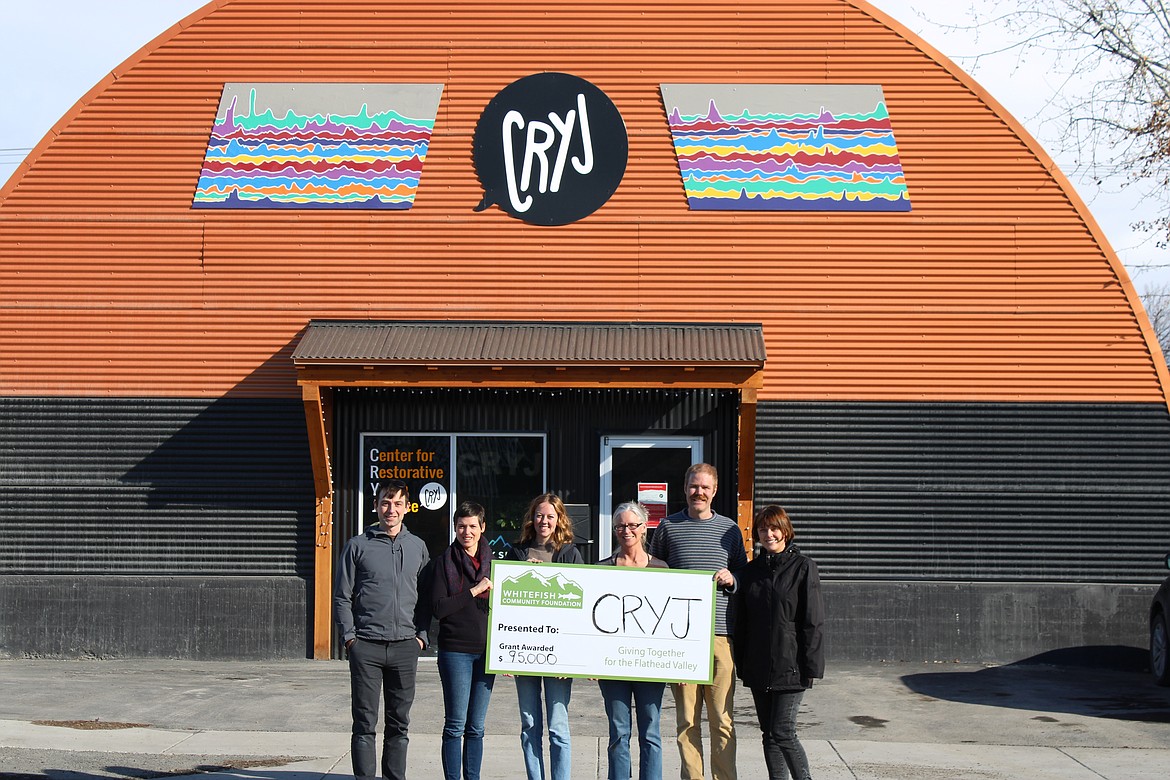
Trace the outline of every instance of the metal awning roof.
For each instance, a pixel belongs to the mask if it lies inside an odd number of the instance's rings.
[[[450,320],[430,321],[408,320],[311,320],[292,355],[296,366],[427,364],[484,365],[564,365],[753,366],[762,368],[767,357],[761,324],[717,323],[493,321]]]

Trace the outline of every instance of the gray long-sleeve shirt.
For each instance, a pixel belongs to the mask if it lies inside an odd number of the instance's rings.
[[[355,637],[387,641],[399,641],[419,637],[426,645],[429,613],[426,607],[428,599],[418,599],[429,560],[429,553],[424,542],[403,526],[395,537],[391,538],[379,524],[350,539],[342,552],[334,585],[333,612],[344,643]]]
[[[748,564],[742,533],[733,519],[716,513],[707,520],[692,519],[684,509],[664,519],[655,531],[648,548],[649,553],[666,561],[672,569],[683,569],[715,571],[726,567],[733,575]],[[716,593],[714,634],[722,636],[730,635],[734,626],[734,616],[730,610],[730,591],[721,589]]]

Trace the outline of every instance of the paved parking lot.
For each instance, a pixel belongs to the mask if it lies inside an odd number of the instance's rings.
[[[985,666],[953,664],[830,664],[828,676],[806,695],[799,726],[818,780],[920,779],[989,780],[1024,777],[1036,780],[1163,780],[1170,775],[1170,689],[1157,688],[1142,671],[1036,664]],[[48,777],[66,779],[146,777],[236,766],[210,776],[256,780],[311,780],[348,774],[349,693],[347,668],[343,662],[198,662],[145,659],[105,661],[0,660],[0,778]],[[575,778],[605,778],[606,722],[596,684],[577,680],[571,707]],[[416,777],[441,775],[438,752],[442,715],[441,689],[433,659],[423,659],[412,727],[410,771]],[[515,698],[511,678],[499,677],[489,712],[484,778],[522,777]],[[765,777],[750,694],[740,689],[736,703],[740,777],[745,779]],[[669,692],[664,703],[665,778],[678,776],[678,758],[672,740],[674,712]],[[82,726],[133,726],[129,728],[76,728]]]

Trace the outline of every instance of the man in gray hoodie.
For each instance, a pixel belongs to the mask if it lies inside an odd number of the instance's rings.
[[[377,493],[376,510],[381,522],[349,540],[342,552],[334,586],[334,617],[349,656],[353,721],[351,753],[354,776],[360,780],[377,778],[376,731],[380,693],[386,691],[382,775],[387,780],[404,780],[406,773],[409,715],[414,697],[419,652],[427,646],[428,599],[419,597],[430,556],[424,542],[402,524],[410,508],[409,487],[402,481],[392,480],[382,484]]]

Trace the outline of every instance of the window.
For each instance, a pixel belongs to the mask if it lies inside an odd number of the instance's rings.
[[[426,542],[433,557],[453,541],[453,512],[463,500],[481,503],[486,511],[487,529],[484,534],[497,558],[505,554],[510,543],[518,538],[523,514],[530,500],[546,490],[546,443],[544,434],[428,434],[363,433],[360,438],[363,486],[359,499],[359,513],[363,528],[377,521],[374,498],[380,482],[391,479],[402,479],[410,488],[412,503],[406,526]]]

